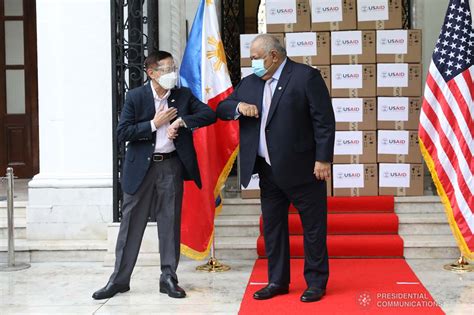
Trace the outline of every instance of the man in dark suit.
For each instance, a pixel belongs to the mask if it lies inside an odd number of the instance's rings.
[[[299,211],[304,231],[304,242],[305,258],[304,275],[308,286],[300,300],[306,302],[319,301],[325,293],[329,272],[326,238],[327,230],[327,202],[326,181],[330,176],[330,167],[333,157],[335,130],[335,120],[328,91],[319,71],[309,66],[293,62],[286,57],[286,51],[275,36],[262,33],[253,40],[250,51],[254,73],[241,81],[230,96],[218,105],[217,112],[218,118],[226,120],[239,119],[240,135],[241,183],[247,186],[253,173],[258,172],[260,179],[261,199],[266,253],[268,257],[269,285],[253,294],[255,299],[268,299],[280,294],[288,294],[290,279],[288,209],[291,202]]]
[[[93,299],[104,299],[113,297],[117,292],[128,292],[131,275],[136,262],[145,228],[151,210],[157,219],[161,263],[160,292],[165,293],[174,298],[185,298],[185,291],[179,287],[176,272],[180,255],[180,239],[181,211],[183,192],[183,180],[193,180],[200,189],[201,182],[196,155],[193,143],[193,130],[214,123],[216,119],[215,113],[205,104],[200,101],[186,88],[176,88],[177,78],[177,70],[171,54],[162,50],[149,55],[145,61],[146,73],[150,79],[149,83],[128,92],[117,130],[119,142],[127,142],[126,152],[121,175],[121,182],[123,193],[122,218],[117,242],[115,269],[106,286],[93,294]]]

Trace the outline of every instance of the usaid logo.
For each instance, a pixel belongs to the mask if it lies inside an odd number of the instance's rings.
[[[338,172],[337,174],[337,178],[340,179],[349,179],[360,178],[361,176],[361,174],[360,173],[342,172]]]
[[[406,106],[402,105],[383,105],[382,107],[382,111],[385,112],[402,112],[406,111]]]
[[[304,47],[302,48],[310,47],[314,46],[314,42],[310,40],[308,41],[302,40],[300,41],[291,41],[290,43],[290,47],[294,48],[299,47]]]
[[[384,178],[389,178],[400,179],[407,178],[408,174],[404,172],[384,172]]]
[[[356,80],[360,78],[360,75],[357,73],[336,73],[336,80]]]
[[[406,141],[401,139],[391,139],[383,138],[382,140],[382,144],[385,145],[405,145],[406,143]]]
[[[402,38],[382,38],[380,43],[385,46],[388,45],[396,46],[400,46],[405,44],[405,40]]]
[[[356,113],[360,112],[360,108],[359,107],[345,106],[337,106],[336,108],[336,112],[341,113]]]
[[[291,15],[293,13],[293,9],[289,8],[288,9],[282,8],[279,9],[273,8],[270,11],[270,15],[274,15],[272,16],[279,15]]]
[[[317,7],[316,8],[316,13],[319,14],[323,14],[336,13],[340,11],[340,8],[337,6],[325,6],[323,7],[319,6]]]
[[[382,78],[387,79],[401,79],[405,77],[406,76],[405,72],[391,72],[383,71],[382,74]]]
[[[342,139],[337,139],[336,144],[338,146],[346,145],[346,146],[350,145],[354,146],[355,145],[359,145],[360,143],[360,141],[359,140],[349,139],[344,140]]]
[[[335,45],[338,46],[350,46],[348,47],[358,46],[360,43],[360,41],[356,39],[354,40],[346,39],[344,40],[338,39],[335,41]]]
[[[367,13],[374,13],[386,11],[384,10],[386,9],[385,5],[365,5],[361,7],[362,12]]]

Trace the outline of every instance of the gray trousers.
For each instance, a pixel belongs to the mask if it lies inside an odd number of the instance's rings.
[[[183,192],[183,165],[177,156],[160,162],[152,162],[150,167],[139,189],[134,195],[124,194],[122,210],[122,218],[117,241],[115,269],[108,282],[116,284],[129,284],[132,272],[136,263],[144,233],[150,212],[153,211],[157,220],[161,270],[161,279],[169,275],[178,281],[176,272],[180,256],[180,238],[181,212]]]

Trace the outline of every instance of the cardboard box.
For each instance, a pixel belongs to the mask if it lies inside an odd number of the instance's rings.
[[[378,96],[411,96],[416,97],[422,95],[422,68],[421,64],[393,63],[389,64],[383,63],[381,64],[377,64],[377,92]]]
[[[251,67],[250,50],[251,43],[254,38],[260,34],[240,34],[240,55],[241,57],[240,62],[240,66],[243,67]],[[271,34],[273,35],[279,39],[280,43],[284,46],[284,34],[279,33],[281,34]]]
[[[377,58],[377,62],[382,63],[420,63],[422,56],[422,30],[379,30],[376,35],[377,39],[376,50]]]
[[[383,163],[379,165],[379,195],[409,196],[420,196],[424,195],[424,169],[423,164],[387,164]]]
[[[340,32],[331,32],[331,64],[357,64],[376,63],[376,35],[375,31],[344,31]]]
[[[422,97],[379,97],[377,103],[377,129],[410,130],[417,130],[419,125],[419,120],[422,103]]]
[[[376,97],[376,66],[373,64],[366,64],[364,65],[331,65],[331,86],[332,90],[331,95],[334,97]]]
[[[353,163],[357,164],[362,163],[377,163],[377,150],[376,131],[336,131],[335,136],[334,158],[333,161],[336,164],[344,164]]]
[[[241,187],[241,197],[244,199],[260,199],[259,178],[258,174],[253,174],[250,182],[247,188]],[[327,191],[327,196],[332,196],[332,178],[330,178],[330,179],[326,181]]]
[[[381,29],[401,29],[403,26],[402,0],[357,0],[357,28],[362,30]]]
[[[336,130],[344,130],[359,131],[376,130],[376,98],[333,98],[332,103],[336,121]]]
[[[337,165],[333,165],[333,196],[378,196],[378,169],[377,164],[339,164]]]
[[[306,32],[304,33],[287,33],[285,38],[287,54],[292,60],[309,65],[330,65],[330,32]]]
[[[377,162],[386,163],[422,163],[423,160],[419,146],[418,133],[417,131],[394,130],[378,130],[377,139]]]
[[[268,33],[293,32],[306,32],[311,30],[311,15],[310,11],[309,0],[295,0],[295,2],[289,1],[271,1],[267,0],[265,4],[266,6],[266,30]]]
[[[313,68],[315,68],[319,70],[321,75],[323,79],[326,84],[329,94],[331,94],[331,68],[328,64],[327,66],[313,66]]]
[[[356,0],[331,0],[333,1],[310,0],[311,12],[311,29],[314,31],[326,31],[349,30],[353,30],[357,29],[356,8]]]

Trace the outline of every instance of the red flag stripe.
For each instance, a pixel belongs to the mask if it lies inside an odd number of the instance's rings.
[[[462,151],[467,161],[472,159],[472,153],[471,149],[466,140],[465,134],[463,134],[462,130],[468,130],[467,125],[464,129],[465,122],[461,116],[461,120],[457,119],[457,118],[449,104],[456,101],[454,99],[450,98],[451,103],[447,101],[441,89],[434,80],[429,72],[426,83],[440,107],[446,119],[450,124],[453,128],[453,132],[458,141],[461,148],[466,148]],[[425,89],[425,100],[429,95],[426,94],[430,92]],[[467,137],[472,141],[472,139],[468,133]]]
[[[471,99],[470,91],[467,86],[464,76],[465,73],[469,74],[469,71],[464,71],[462,75],[457,76],[454,80],[447,82],[447,84],[451,91],[454,97],[458,102],[460,111],[463,116],[465,121],[468,126],[474,126],[473,120],[470,114],[468,103],[465,101]],[[469,128],[471,139],[474,138],[474,128]],[[464,87],[463,89],[460,89],[460,85]],[[466,93],[470,96],[464,94]]]
[[[438,131],[438,135],[441,141],[442,146],[452,166],[456,173],[458,179],[457,181],[460,186],[462,193],[468,198],[467,203],[471,205],[474,199],[467,183],[472,176],[472,174],[467,179],[460,169],[458,158],[451,144],[442,128],[440,123],[438,117],[430,105],[423,107],[423,111],[428,119],[431,123],[434,129]]]
[[[427,79],[426,84],[431,87],[433,91],[436,89],[432,87],[437,87],[437,89],[441,93],[435,94],[440,104],[444,107],[443,110],[444,111],[449,108],[453,116],[447,118],[450,123],[453,124],[459,125],[459,128],[455,128],[455,130],[460,131],[464,138],[468,144],[472,144],[473,137],[468,126],[467,122],[462,114],[458,100],[454,96],[452,92],[447,84],[439,72],[436,66],[432,63],[429,71]],[[474,148],[470,146],[469,147],[471,154],[474,154]]]
[[[453,215],[461,233],[466,243],[472,252],[474,249],[474,236],[465,218],[462,214],[455,196],[453,195],[454,189],[453,185],[452,185],[448,175],[439,160],[438,155],[437,149],[430,136],[425,130],[421,125],[419,131],[420,138],[422,138],[426,148],[432,159],[433,159],[438,177],[445,190],[450,202],[453,211]]]
[[[454,151],[463,153],[456,156],[459,160],[459,164],[467,181],[472,175],[472,155],[467,146],[468,145],[463,137],[459,140],[460,135],[455,132],[460,130],[458,125],[454,122],[444,115],[441,108],[443,106],[438,102],[439,98],[436,98],[434,93],[440,95],[437,90],[433,93],[430,87],[425,89],[425,95],[424,100],[428,106],[422,106],[423,110],[427,110],[429,108],[433,111],[436,118],[440,123],[438,131],[442,130],[453,147]],[[474,188],[470,190],[472,194]]]
[[[438,155],[438,159],[441,164],[446,171],[448,175],[451,175],[450,180],[454,180],[457,176],[448,156],[447,156],[443,146],[442,146],[438,131],[434,127],[426,116],[424,111],[422,111],[420,117],[421,126],[423,127],[426,132],[431,138],[433,143],[436,147]],[[460,193],[460,187],[453,184],[456,182],[451,182],[456,189],[456,196],[461,204],[460,205],[460,209],[463,210],[463,213],[469,223],[470,227],[474,230],[474,217],[472,212],[473,204],[466,204],[466,196]]]

